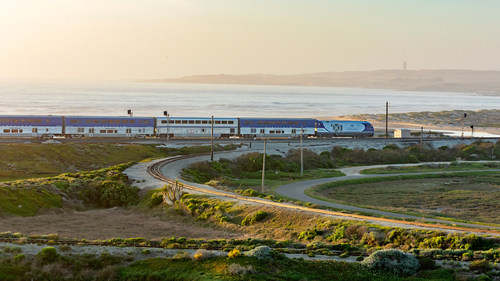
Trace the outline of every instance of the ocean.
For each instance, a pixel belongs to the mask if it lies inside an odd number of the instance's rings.
[[[385,114],[385,103],[389,101],[389,112],[394,113],[427,111],[496,109],[500,108],[500,97],[468,93],[403,91],[392,90],[321,87],[234,85],[115,82],[116,83],[60,83],[38,82],[0,82],[0,115],[27,114],[55,115],[122,116],[126,115],[128,109],[132,110],[135,116],[162,116],[165,109],[171,116],[188,117],[208,117],[212,115],[219,117],[323,117],[357,114]]]

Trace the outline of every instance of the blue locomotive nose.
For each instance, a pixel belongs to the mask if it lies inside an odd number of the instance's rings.
[[[364,125],[365,127],[363,131],[375,132],[374,131],[374,127],[369,123],[368,122],[364,123]]]

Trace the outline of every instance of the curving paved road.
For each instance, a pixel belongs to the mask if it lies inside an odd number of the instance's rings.
[[[388,217],[411,218],[421,219],[423,218],[405,215],[338,204],[331,203],[309,197],[304,194],[304,190],[312,186],[323,183],[339,180],[363,177],[359,172],[368,167],[354,167],[342,169],[346,176],[342,177],[321,179],[306,181],[282,186],[277,189],[279,193],[288,197],[300,199],[300,200],[347,210],[360,211],[364,211],[381,214]],[[329,216],[346,219],[359,219],[387,226],[396,226],[408,228],[441,229],[445,231],[458,231],[481,234],[480,232],[476,232],[469,228],[468,230],[443,226],[435,225],[419,225],[419,223],[406,222],[402,221],[400,222],[389,219],[384,219],[373,217],[342,213],[318,209],[311,209],[295,205],[288,206],[280,206],[298,210],[325,214]],[[135,179],[142,189],[147,190],[160,187],[164,183],[156,179],[147,173],[146,166],[152,163],[144,163],[144,165],[138,164],[137,167],[130,168],[125,172],[133,179]],[[180,178],[180,174],[181,170],[192,163],[209,159],[209,156],[201,156],[173,162],[163,167],[161,171],[162,174],[172,179]],[[261,152],[261,148],[258,143],[254,143],[253,148],[247,147],[243,147],[235,151],[225,152],[218,152],[214,158],[234,158],[240,156],[241,154],[256,151]],[[287,150],[298,146],[283,144],[273,148],[268,148],[268,154],[285,154]],[[210,186],[186,182],[184,183],[200,187],[199,192],[207,193],[220,192],[220,191]],[[288,204],[278,203],[262,199],[247,198],[239,200],[250,201],[254,203],[271,205],[275,204],[284,205]],[[476,228],[494,228],[480,225],[468,224],[460,224]],[[450,224],[450,221],[426,219],[426,221]],[[376,166],[368,166],[371,168],[389,166],[387,165],[378,165]],[[497,236],[498,234],[489,231],[489,234]],[[417,163],[416,165],[426,164],[424,163]],[[233,193],[228,197],[234,197]],[[439,162],[432,162],[433,165]],[[377,175],[380,176],[390,176],[388,175]]]
[[[414,166],[428,164],[448,164],[451,162],[430,162],[426,163],[380,165],[354,167],[339,170],[347,176],[318,179],[292,183],[281,186],[276,189],[277,193],[283,196],[319,205],[331,207],[339,209],[369,213],[380,215],[387,217],[406,219],[423,219],[428,222],[445,223],[453,223],[445,220],[427,218],[397,213],[359,207],[335,203],[314,198],[305,194],[305,190],[314,186],[331,182],[351,179],[377,177],[384,177],[406,175],[434,174],[447,173],[486,171],[500,171],[499,169],[480,170],[458,171],[444,171],[436,172],[416,173],[382,174],[376,174],[366,175],[360,174],[360,171],[373,168],[381,168],[391,166]],[[459,223],[460,225],[472,227],[491,228],[500,229],[500,227],[487,226],[465,223]]]

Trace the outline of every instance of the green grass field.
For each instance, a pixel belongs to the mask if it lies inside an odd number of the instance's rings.
[[[97,144],[0,144],[0,168],[0,181],[6,181],[38,177],[54,176],[66,172],[89,171],[132,161],[140,161],[147,158],[154,157],[161,157],[166,156],[165,151],[150,145],[133,145]]]

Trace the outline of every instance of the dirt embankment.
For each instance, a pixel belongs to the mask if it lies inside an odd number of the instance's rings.
[[[40,235],[56,233],[61,237],[77,238],[82,239],[107,239],[119,237],[123,238],[138,237],[142,237],[148,239],[155,239],[169,237],[203,238],[210,239],[232,238],[241,237],[240,234],[204,227],[177,219],[161,218],[130,209],[110,208],[112,209],[99,209],[80,212],[76,211],[70,211],[55,213],[51,213],[30,217],[8,217],[0,218],[0,232],[18,232],[28,235]]]

